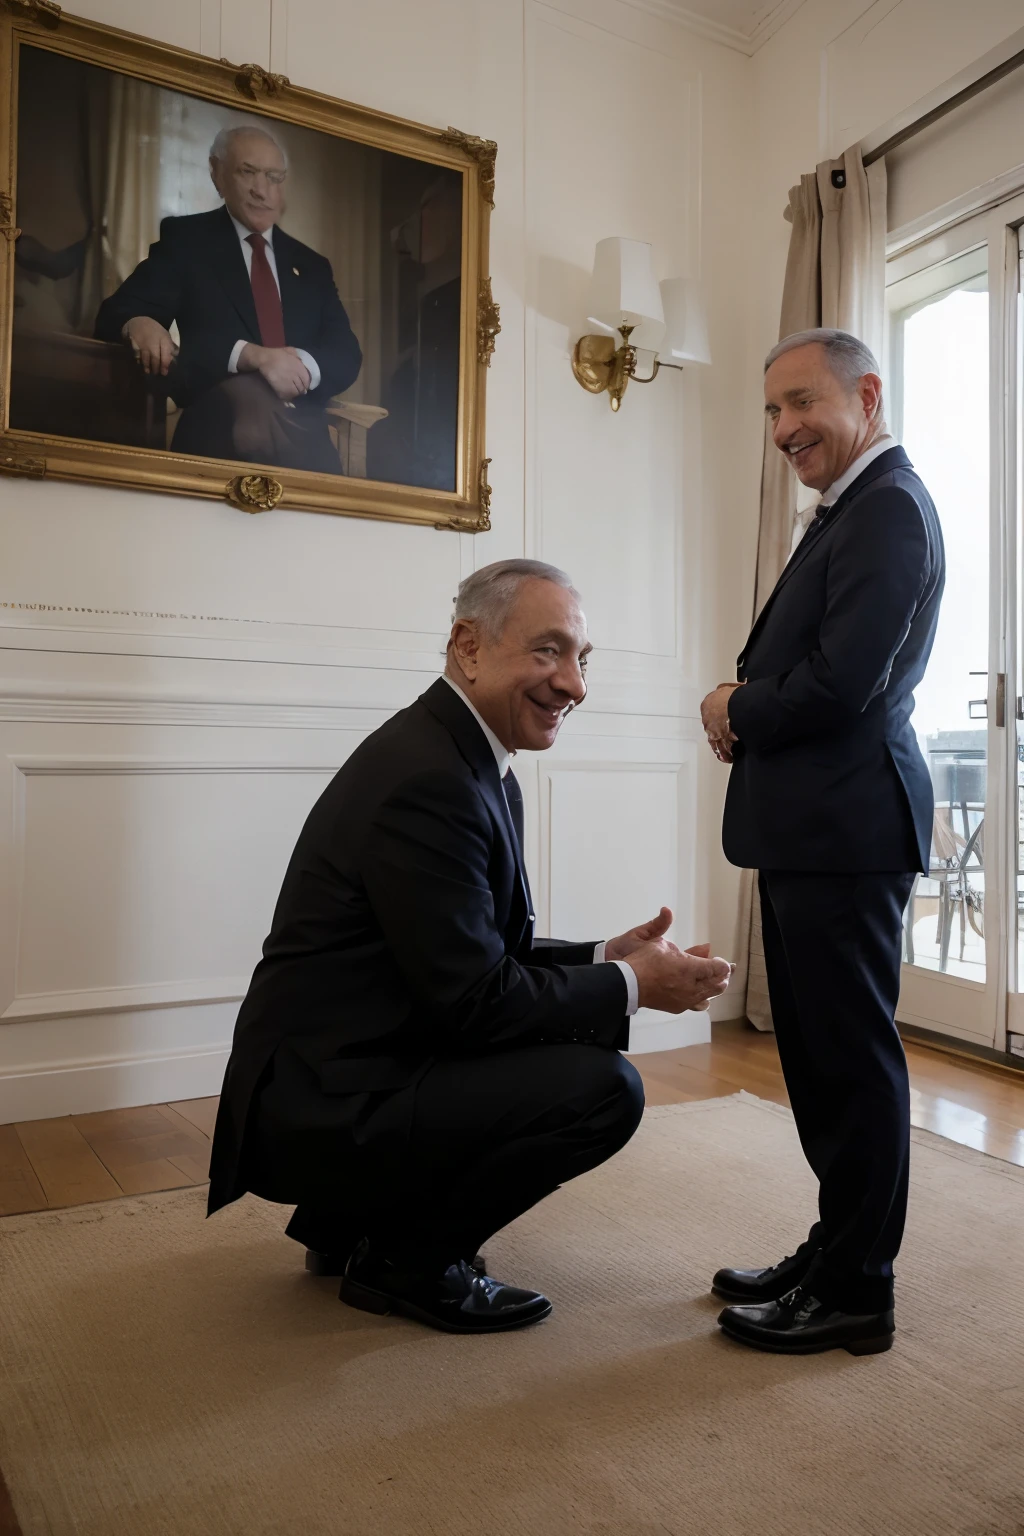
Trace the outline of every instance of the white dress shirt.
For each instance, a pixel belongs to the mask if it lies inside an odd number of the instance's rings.
[[[443,678],[463,702],[482,730],[495,757],[500,777],[503,781],[511,766],[511,755],[460,687],[444,673]],[[632,967],[625,961],[605,962],[605,940],[596,944],[593,959],[594,964],[611,963],[617,965],[622,973],[627,985],[627,1015],[632,1016],[639,1008],[637,979]]]
[[[253,232],[233,215],[229,215],[239,239],[247,271],[251,277],[253,250],[248,238]],[[280,295],[280,283],[273,243],[273,226],[260,236],[264,241],[269,266]],[[314,390],[319,386],[321,375],[315,359],[303,349],[294,349],[310,374],[310,390]],[[248,343],[244,339],[236,342],[231,352],[228,363],[228,374],[238,373],[238,363],[241,352]]]
[[[891,435],[885,434],[859,456],[838,479],[822,493],[819,508],[832,506],[838,499],[875,459],[895,446],[895,440]]]

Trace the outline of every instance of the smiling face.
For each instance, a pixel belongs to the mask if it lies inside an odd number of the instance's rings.
[[[793,466],[802,483],[823,493],[885,429],[880,413],[882,382],[878,374],[865,374],[850,388],[829,368],[824,345],[815,342],[781,354],[770,367],[764,379],[766,413],[772,423],[774,443]]]
[[[580,703],[586,694],[586,659],[591,649],[585,619],[574,592],[545,579],[531,578],[523,582],[499,638],[491,637],[477,620],[461,619],[454,624],[449,645],[448,673],[459,685],[507,750],[542,751],[553,745],[568,706]]]
[[[229,212],[251,231],[263,233],[279,221],[285,210],[285,186],[287,171],[283,153],[273,140],[258,130],[247,130],[231,135],[223,158],[210,158],[211,177]]]

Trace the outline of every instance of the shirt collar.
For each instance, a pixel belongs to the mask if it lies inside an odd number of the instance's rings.
[[[244,243],[248,241],[249,235],[256,232],[252,231],[239,220],[229,213],[233,225],[240,241]],[[274,225],[262,233],[265,243],[273,249],[273,241]]]
[[[895,446],[895,439],[889,434],[885,434],[871,447],[863,452],[834,483],[822,493],[820,505],[822,510],[834,504],[873,461]]]
[[[483,732],[494,755],[498,767],[499,775],[503,780],[511,765],[511,756],[500,740],[486,722],[463,691],[447,674],[443,674],[443,679],[453,690],[472,715]]]

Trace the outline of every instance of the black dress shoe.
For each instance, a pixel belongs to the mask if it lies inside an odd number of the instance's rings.
[[[348,1263],[340,1290],[340,1299],[354,1307],[380,1315],[392,1313],[405,1315],[444,1331],[462,1334],[506,1331],[537,1322],[551,1315],[552,1303],[540,1293],[509,1286],[473,1269],[464,1259],[452,1264],[440,1274],[417,1271],[375,1256],[364,1239]]]
[[[743,1304],[753,1304],[777,1300],[802,1283],[819,1252],[818,1248],[804,1242],[793,1256],[788,1256],[777,1264],[768,1268],[747,1270],[728,1268],[721,1269],[713,1276],[711,1292],[725,1301]]]
[[[791,1354],[813,1353],[841,1347],[857,1356],[887,1351],[893,1343],[894,1319],[893,1309],[873,1314],[850,1314],[839,1311],[820,1301],[808,1291],[798,1287],[779,1300],[759,1305],[726,1307],[717,1320],[727,1337],[761,1350]]]
[[[314,1275],[322,1277],[340,1277],[344,1275],[348,1262],[356,1248],[358,1240],[354,1240],[350,1248],[328,1252],[321,1252],[314,1249],[306,1249],[305,1269]],[[486,1274],[486,1260],[482,1254],[478,1254],[470,1261],[470,1268],[482,1275]]]

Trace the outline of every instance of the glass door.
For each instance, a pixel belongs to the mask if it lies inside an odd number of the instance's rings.
[[[916,882],[905,920],[901,1022],[1003,1050],[1008,990],[1017,977],[1005,936],[1015,933],[1018,838],[1016,753],[1010,773],[1006,704],[1018,669],[1007,660],[1018,626],[1009,623],[1016,590],[1016,517],[1011,518],[1004,451],[1010,422],[1006,408],[1005,369],[1017,357],[1016,326],[1007,324],[1009,294],[1017,295],[1016,233],[1007,218],[1019,211],[1006,204],[890,261],[887,294],[888,334],[887,367],[890,423],[936,503],[946,546],[947,580],[936,640],[926,676],[917,692],[913,723],[934,784],[935,810],[929,868]],[[1012,910],[1008,874],[1014,870]]]

